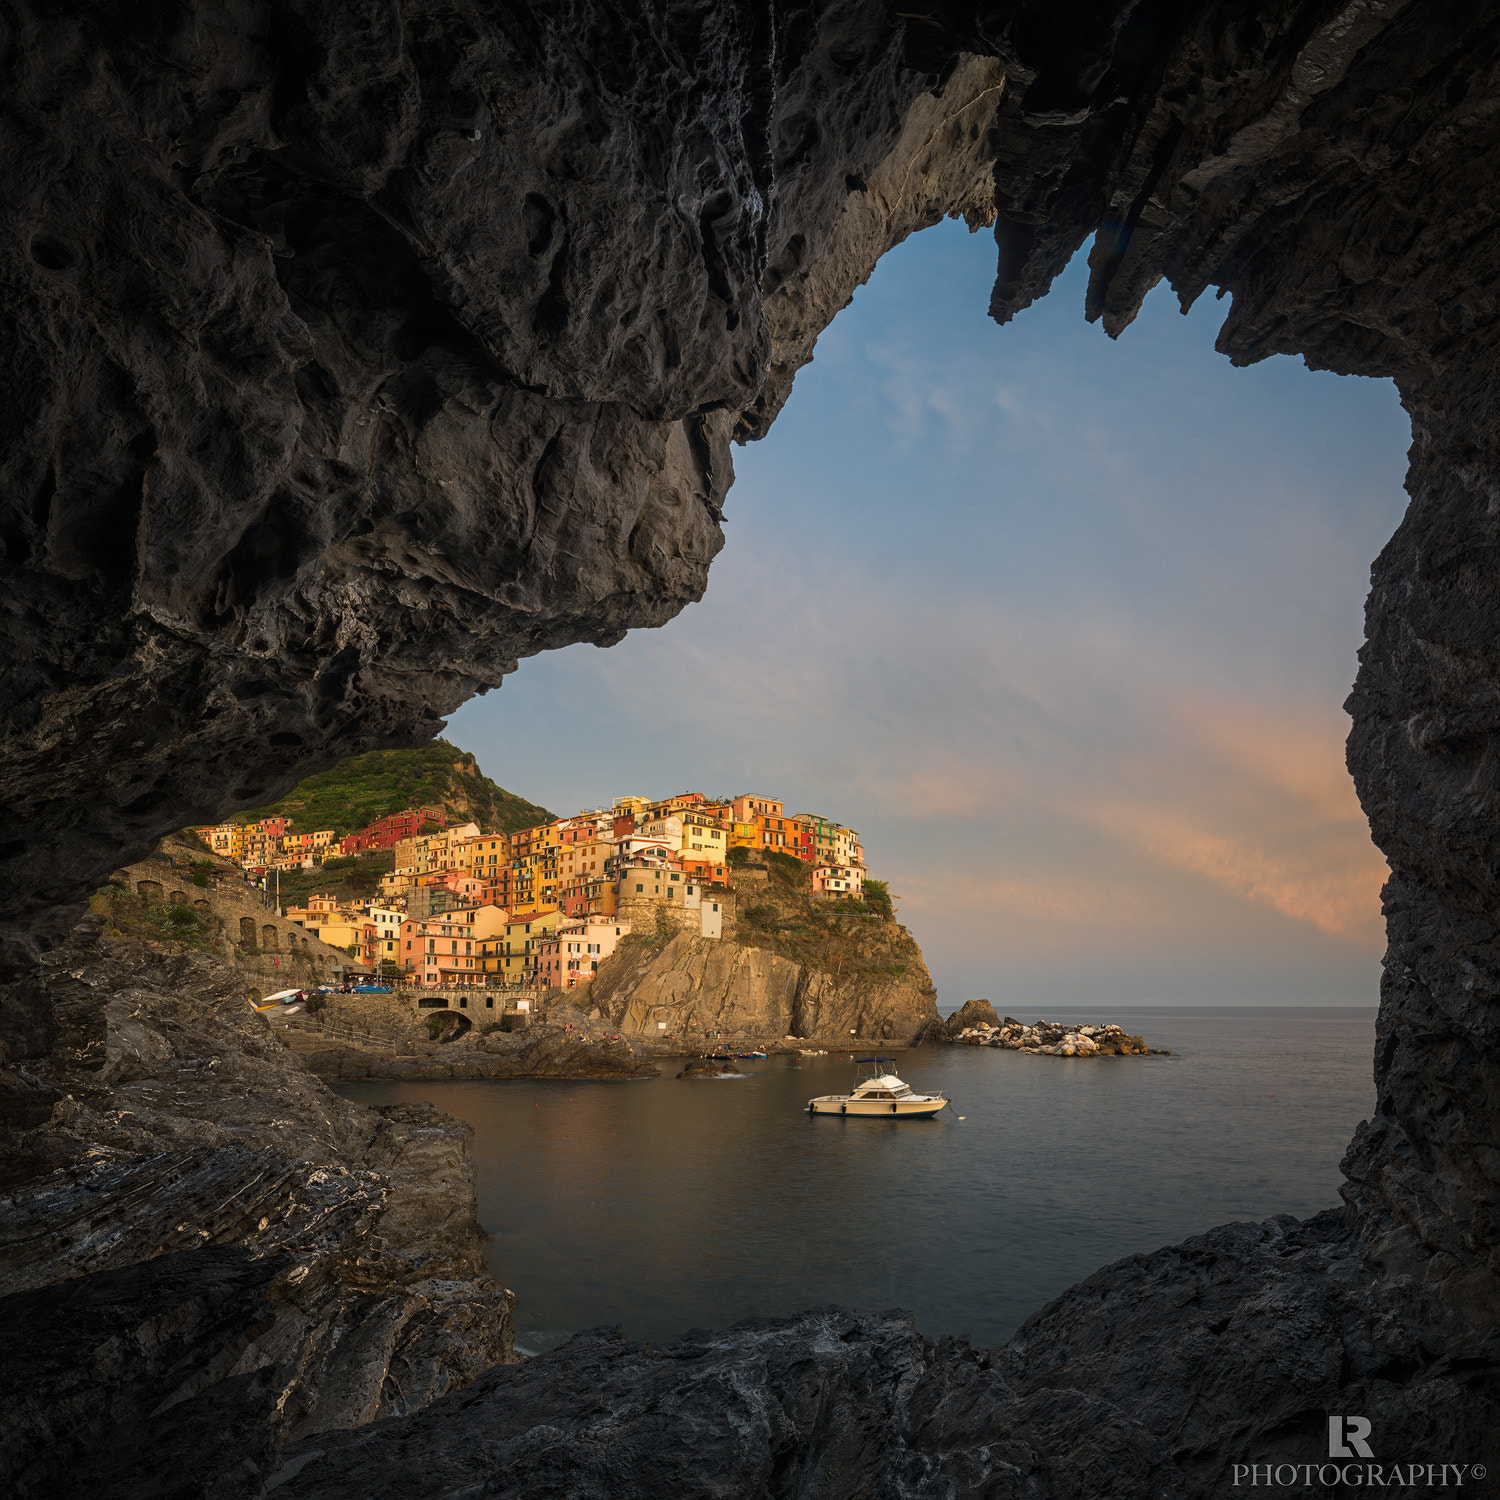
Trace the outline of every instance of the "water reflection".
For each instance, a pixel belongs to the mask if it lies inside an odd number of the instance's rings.
[[[956,1103],[934,1121],[807,1117],[806,1098],[843,1089],[854,1076],[847,1057],[743,1064],[745,1079],[596,1084],[543,1082],[340,1085],[341,1094],[367,1103],[426,1098],[475,1125],[481,1220],[494,1235],[488,1254],[494,1271],[518,1292],[518,1341],[527,1349],[549,1348],[580,1327],[620,1323],[633,1338],[666,1339],[686,1330],[835,1301],[868,1307],[909,1306],[926,1333],[961,1332],[984,1344],[1002,1341],[1027,1314],[1100,1265],[1228,1220],[1310,1213],[1337,1203],[1337,1161],[1354,1126],[1374,1101],[1369,1067],[1374,1011],[1176,1012],[1116,1018],[1177,1053],[1173,1058],[1065,1060],[959,1048],[925,1048],[903,1055],[898,1069],[914,1086],[946,1089]]]

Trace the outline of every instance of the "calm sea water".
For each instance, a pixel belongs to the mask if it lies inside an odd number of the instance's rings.
[[[426,1099],[475,1126],[480,1210],[492,1271],[518,1294],[517,1343],[531,1353],[556,1346],[579,1328],[620,1323],[629,1337],[650,1341],[831,1302],[868,1308],[910,1307],[924,1333],[963,1333],[984,1346],[1004,1341],[1027,1315],[1100,1266],[1133,1252],[1149,1251],[1226,1221],[1310,1214],[1337,1205],[1338,1161],[1355,1125],[1371,1111],[1374,1009],[1161,1009],[1047,1014],[1048,1019],[1115,1020],[1173,1057],[1074,1060],[938,1045],[898,1054],[897,1072],[916,1088],[943,1088],[955,1102],[934,1122],[807,1117],[807,1097],[846,1090],[854,1077],[848,1056],[742,1063],[745,1079],[714,1081],[556,1082],[342,1083],[338,1092],[364,1104]]]

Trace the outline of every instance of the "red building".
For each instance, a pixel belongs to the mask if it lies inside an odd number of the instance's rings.
[[[341,853],[347,856],[371,850],[392,847],[402,840],[416,837],[426,825],[434,824],[439,828],[446,828],[447,814],[443,807],[421,807],[392,814],[377,820],[365,828],[342,839],[340,845]]]

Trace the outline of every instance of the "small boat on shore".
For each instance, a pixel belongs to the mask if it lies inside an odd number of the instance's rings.
[[[809,1100],[807,1107],[809,1115],[823,1114],[873,1116],[889,1118],[915,1117],[930,1118],[946,1107],[949,1101],[942,1092],[916,1093],[903,1080],[884,1069],[895,1059],[884,1057],[856,1058],[856,1066],[871,1068],[870,1072],[860,1078],[854,1091],[846,1095],[819,1096]]]

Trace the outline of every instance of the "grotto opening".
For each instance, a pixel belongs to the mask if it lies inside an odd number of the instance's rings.
[[[1496,300],[1500,277],[1500,16],[1494,6],[1405,0],[1072,4],[486,3],[444,0],[49,5],[4,7],[4,714],[0,1063],[5,1471],[13,1494],[254,1496],[453,1493],[1209,1495],[1236,1463],[1322,1459],[1329,1413],[1363,1413],[1391,1453],[1473,1464],[1496,1446],[1500,865]],[[819,1312],[648,1349],[601,1335],[510,1365],[510,1294],[483,1271],[464,1130],[434,1110],[347,1107],[258,1038],[208,957],[105,948],[81,908],[90,888],[171,830],[261,802],[348,753],[429,740],[445,714],[537,652],[664,622],[702,592],[721,539],[732,443],[764,435],[821,332],[891,244],[950,213],[996,234],[995,318],[1027,306],[1092,235],[1087,315],[1119,335],[1153,285],[1231,298],[1218,347],[1235,363],[1295,353],[1317,368],[1394,378],[1413,424],[1408,514],[1374,566],[1348,764],[1390,874],[1374,1111],[1344,1156],[1344,1208],[1307,1221],[1232,1226],[1097,1272],[992,1352],[922,1339],[902,1316]]]

